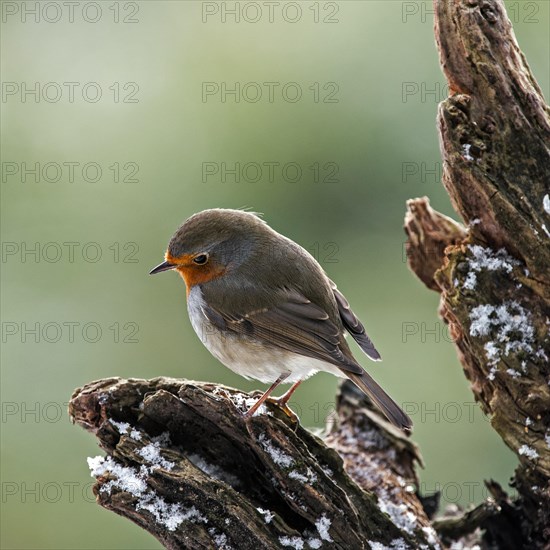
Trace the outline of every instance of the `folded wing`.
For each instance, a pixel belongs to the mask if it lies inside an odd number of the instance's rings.
[[[338,307],[339,313],[344,326],[367,356],[374,361],[381,361],[381,356],[374,346],[365,329],[361,322],[351,309],[350,305],[344,296],[337,288],[331,280],[331,284]]]
[[[288,351],[327,362],[347,371],[359,374],[364,372],[354,359],[344,341],[341,328],[331,321],[328,314],[321,308],[303,296],[300,292],[293,290],[285,290],[276,306],[240,314],[231,314],[213,308],[207,305],[203,306],[204,314],[212,324],[223,330],[227,330],[256,338],[264,342],[284,349]]]

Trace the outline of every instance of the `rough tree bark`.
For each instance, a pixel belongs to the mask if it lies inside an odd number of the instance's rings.
[[[434,3],[436,14],[435,29],[441,64],[449,84],[451,96],[439,105],[438,120],[443,167],[443,182],[456,210],[468,225],[468,229],[432,210],[426,198],[409,201],[404,227],[409,237],[408,248],[409,266],[428,287],[441,293],[440,314],[448,324],[473,393],[491,419],[491,424],[520,460],[513,482],[519,497],[512,503],[499,491],[506,504],[492,520],[505,526],[505,536],[499,547],[508,542],[508,547],[545,548],[550,547],[550,337],[550,111],[520,49],[501,1],[467,0]]]
[[[466,227],[432,210],[426,198],[409,201],[405,223],[410,267],[429,288],[441,294],[440,314],[449,325],[467,378],[495,429],[520,460],[513,483],[518,495],[513,502],[495,482],[486,482],[492,498],[460,516],[431,519],[437,503],[416,493],[415,461],[421,461],[416,446],[380,418],[366,398],[347,382],[341,388],[334,417],[323,439],[311,434],[271,405],[247,421],[241,413],[252,397],[223,386],[161,378],[150,380],[104,379],[77,389],[70,402],[70,418],[95,435],[107,456],[89,461],[97,482],[95,490],[99,504],[135,522],[159,539],[167,548],[372,548],[377,549],[436,548],[451,541],[480,542],[486,548],[544,548],[550,546],[550,379],[548,330],[550,319],[550,113],[518,46],[501,0],[434,0],[436,41],[452,96],[440,105],[438,119],[444,168],[444,184]]]
[[[102,506],[130,519],[150,532],[168,548],[232,548],[236,549],[311,548],[436,548],[438,538],[414,489],[416,483],[415,462],[420,457],[414,444],[370,410],[362,395],[350,381],[342,387],[331,432],[325,443],[289,418],[274,405],[248,420],[242,414],[250,404],[251,396],[223,386],[162,378],[147,380],[113,378],[93,382],[75,392],[70,402],[70,415],[75,422],[95,434],[108,457],[91,459],[91,469],[99,481],[93,490]]]

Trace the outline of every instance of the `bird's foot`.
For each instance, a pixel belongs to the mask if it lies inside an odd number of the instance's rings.
[[[249,419],[255,415],[259,410],[261,406],[267,402],[271,404],[276,405],[278,409],[282,411],[290,420],[294,424],[299,424],[299,418],[289,407],[287,401],[280,398],[275,398],[267,397],[260,402],[256,402],[250,409],[243,414],[244,419]]]
[[[285,413],[294,424],[299,424],[299,417],[290,409],[288,405],[288,401],[281,398],[274,398],[268,397],[267,401],[277,406],[281,411]]]
[[[280,409],[287,415],[293,424],[298,425],[299,423],[299,418],[288,406],[288,401],[301,382],[302,381],[295,382],[287,392],[278,398],[270,397],[271,392],[282,382],[288,377],[289,373],[283,373],[246,413],[243,415],[247,419],[251,418],[258,410],[262,404],[266,401],[276,405]]]

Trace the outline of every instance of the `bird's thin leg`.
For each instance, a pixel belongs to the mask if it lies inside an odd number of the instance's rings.
[[[292,385],[288,391],[278,398],[270,398],[270,400],[278,405],[283,408],[287,408],[287,404],[293,394],[298,387],[302,382],[302,380],[299,380]]]
[[[297,415],[288,407],[288,402],[292,395],[295,391],[302,381],[297,381],[292,385],[290,389],[279,398],[275,398],[269,397],[268,401],[277,405],[293,422],[298,423],[299,419]]]
[[[285,373],[280,375],[277,379],[269,388],[258,400],[244,415],[247,418],[251,418],[258,409],[264,402],[278,385],[282,383],[289,375],[289,373]]]

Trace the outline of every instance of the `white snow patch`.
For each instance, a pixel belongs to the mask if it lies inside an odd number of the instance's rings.
[[[140,496],[146,491],[147,487],[145,480],[147,473],[146,469],[138,471],[133,468],[123,466],[117,463],[110,457],[105,458],[100,456],[87,459],[92,477],[97,477],[110,473],[118,479],[112,480],[102,486],[101,491],[109,493],[114,486],[135,496]]]
[[[251,397],[244,394],[237,393],[233,394],[228,394],[225,392],[223,392],[223,396],[230,399],[235,406],[240,410],[244,410],[247,411],[257,402],[258,398],[256,397]],[[254,415],[255,416],[263,414],[270,416],[272,416],[271,412],[267,408],[263,403],[257,410]]]
[[[121,434],[126,434],[130,428],[130,424],[126,422],[118,422],[112,419],[109,419],[109,421],[113,426],[117,428],[118,432]]]
[[[213,539],[217,550],[231,550],[232,546],[228,544],[227,536],[223,533],[216,533],[216,529],[212,528],[207,531]]]
[[[546,213],[550,215],[550,197],[547,193],[543,198],[543,207]]]
[[[131,438],[138,441],[141,440],[142,436],[140,432],[131,427],[129,423],[125,422],[119,422],[112,420],[114,419],[109,419],[110,423],[115,426],[121,435],[128,434],[128,431]]]
[[[186,510],[179,504],[172,504],[167,502],[153,491],[147,488],[146,479],[152,469],[142,465],[139,471],[135,468],[122,466],[110,457],[105,458],[100,456],[88,459],[88,464],[93,478],[107,474],[111,474],[115,478],[102,486],[101,492],[110,492],[115,488],[125,491],[138,498],[136,505],[136,510],[144,509],[150,512],[155,518],[158,523],[166,527],[169,531],[173,531],[184,521],[189,520],[194,522],[198,521],[206,523],[207,519],[201,515],[195,507]]]
[[[422,530],[426,536],[426,541],[427,539],[428,544],[439,547],[437,534],[434,528],[430,527],[423,527]]]
[[[275,514],[269,510],[263,509],[259,507],[258,506],[257,511],[264,516],[265,523],[267,524],[271,523],[272,520],[275,516]]]
[[[395,539],[390,542],[390,546],[384,544],[379,542],[373,541],[368,541],[369,546],[373,550],[409,550],[410,547],[406,544],[403,538],[398,538],[400,539]]]
[[[489,365],[494,366],[499,361],[500,357],[500,350],[494,342],[490,341],[484,345],[486,356],[489,361]]]
[[[258,440],[264,449],[276,464],[285,468],[288,468],[294,465],[294,460],[292,457],[276,447],[274,445],[264,434],[259,434]]]
[[[389,515],[395,525],[409,534],[413,534],[417,524],[417,519],[415,515],[408,510],[406,504],[396,504],[388,500],[384,500],[379,497],[379,509]]]
[[[165,526],[169,531],[173,531],[184,521],[200,522],[207,523],[207,519],[199,513],[199,511],[193,506],[188,510],[184,510],[180,504],[174,504],[168,503],[162,498],[157,495],[152,491],[148,491],[138,502],[136,506],[136,510],[144,509],[150,512],[155,518],[158,523]]]
[[[318,532],[321,539],[327,541],[332,542],[332,539],[329,533],[329,529],[331,525],[331,520],[325,516],[327,514],[323,514],[320,519],[318,519],[315,523]]]
[[[495,252],[494,250],[477,245],[469,245],[468,247],[473,256],[469,261],[470,267],[476,271],[484,269],[491,271],[503,270],[509,273],[512,271],[513,267],[519,265],[519,261],[509,255],[506,249],[502,248]]]
[[[546,234],[549,238],[550,236],[550,232],[547,228],[545,224],[541,224],[543,225],[541,226],[543,230]]]
[[[300,550],[304,548],[318,549],[323,546],[323,541],[334,542],[329,533],[329,529],[331,525],[331,520],[324,514],[315,522],[315,526],[320,537],[318,537],[310,531],[305,530],[302,537],[297,537],[283,536],[278,538],[282,546],[294,548]],[[259,508],[257,508],[260,513],[265,514],[266,511]],[[274,516],[269,512],[272,518]],[[272,520],[271,520],[265,522],[268,523]]]
[[[470,313],[471,324],[470,329],[470,335],[479,337],[488,336],[491,332],[495,333],[496,338],[492,341],[487,342],[484,347],[490,367],[496,365],[503,356],[507,356],[511,353],[523,352],[532,353],[534,340],[534,328],[531,323],[531,314],[516,301],[507,301],[498,306],[487,304],[476,306]]]
[[[463,287],[470,290],[474,290],[477,283],[477,274],[483,270],[492,271],[496,271],[503,270],[510,274],[514,266],[519,265],[519,261],[510,256],[506,250],[502,248],[497,251],[477,245],[469,245],[468,248],[472,255],[472,257],[468,259],[467,263],[470,270],[463,284]]]
[[[287,547],[293,548],[297,550],[302,550],[304,547],[304,541],[299,537],[295,537],[283,536],[279,537],[279,541],[282,546]]]
[[[526,445],[522,445],[518,450],[518,454],[525,456],[530,459],[533,460],[539,457],[538,452],[534,449]]]
[[[316,474],[308,467],[306,474],[302,474],[296,470],[292,470],[288,475],[289,478],[299,481],[304,484],[310,484],[316,482],[318,479]]]
[[[474,290],[476,286],[477,282],[477,276],[475,272],[471,271],[467,275],[466,279],[463,284],[463,287],[470,290]]]
[[[160,443],[154,442],[138,450],[138,454],[141,456],[151,464],[152,469],[155,469],[161,467],[166,470],[170,471],[174,468],[175,464],[172,462],[165,459],[161,456],[159,451],[160,447]]]
[[[471,156],[470,152],[472,145],[470,144],[463,144],[462,148],[463,150],[463,156],[465,160],[472,161],[475,159],[473,158],[475,157]]]

